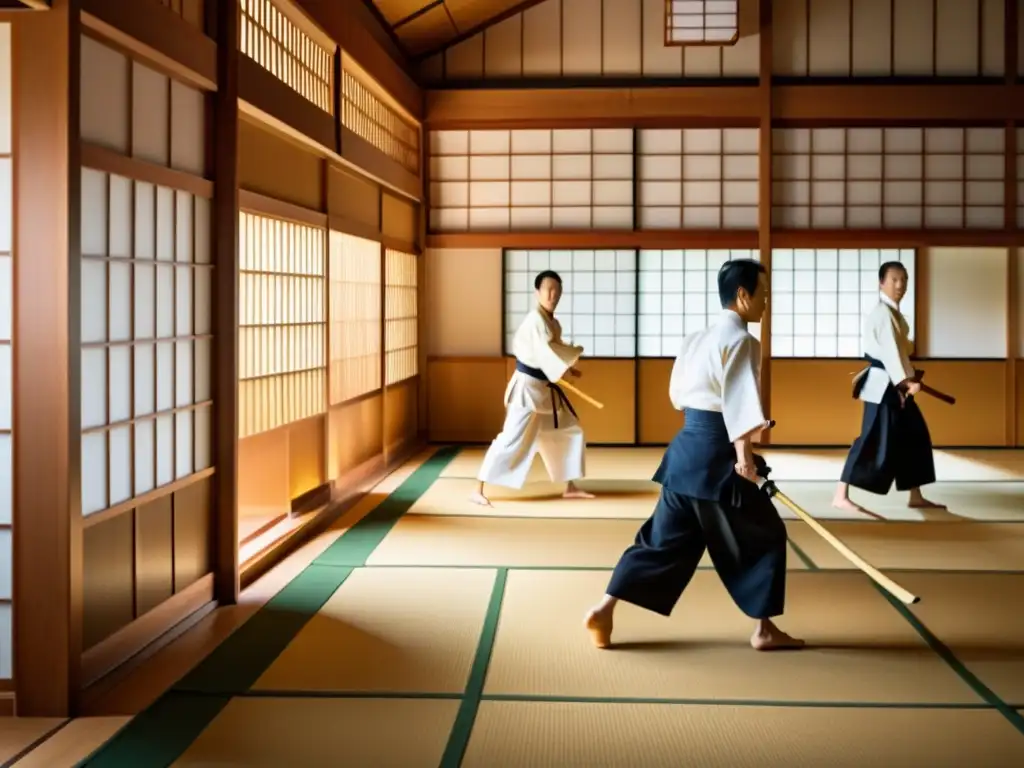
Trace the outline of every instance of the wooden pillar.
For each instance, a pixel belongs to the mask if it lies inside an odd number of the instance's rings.
[[[761,263],[767,268],[770,280],[772,265],[772,240],[771,236],[772,212],[772,66],[773,59],[772,34],[772,0],[761,0],[759,22],[759,85],[758,94],[759,116],[759,144],[758,245]],[[772,335],[771,302],[769,293],[769,304],[761,323],[761,395],[763,411],[771,418],[771,341]],[[762,432],[761,444],[771,444],[771,430]]]
[[[80,315],[79,18],[79,0],[54,0],[51,11],[12,14],[14,205],[14,527],[14,675],[17,715],[64,717],[73,714],[79,686],[82,606],[82,528],[80,478]]]
[[[216,542],[215,598],[221,605],[237,603],[239,591],[237,474],[238,470],[238,217],[238,135],[239,121],[238,98],[238,50],[240,11],[238,0],[219,0],[214,5],[217,52],[218,89],[215,95],[213,136],[215,152],[214,167],[213,235],[215,272],[215,401],[216,422],[214,431],[216,468],[215,500]]]
[[[1019,262],[1017,250],[1022,244],[1019,233],[1013,241],[1015,245],[1007,249],[1008,266],[1007,273],[1007,302],[1006,399],[1006,446],[1016,446],[1020,437],[1017,433],[1018,426],[1017,375],[1017,360],[1019,349],[1019,302],[1018,278]],[[1004,226],[1007,231],[1017,231],[1017,151],[1017,126],[1011,118],[1005,122],[1005,175]],[[1018,65],[1018,33],[1019,13],[1018,2],[1008,0],[1005,6],[1004,36],[1004,81],[1007,91],[1007,104],[1012,103]]]

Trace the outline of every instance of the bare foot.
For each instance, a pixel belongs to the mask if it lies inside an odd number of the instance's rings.
[[[474,491],[469,498],[470,502],[479,505],[489,507],[493,506],[488,498],[480,491]]]
[[[758,627],[750,638],[751,645],[754,649],[759,651],[782,650],[793,650],[803,648],[805,644],[804,640],[792,637],[781,630],[772,623],[767,621],[767,627]]]
[[[837,509],[864,514],[879,519],[884,519],[883,517],[864,508],[857,504],[847,497],[835,497],[832,502],[832,506]]]
[[[608,649],[611,645],[611,637],[613,626],[613,619],[611,613],[603,613],[596,610],[592,610],[586,616],[584,625],[590,634],[592,641],[596,648],[601,649]]]
[[[946,505],[928,500],[922,496],[915,498],[911,498],[908,502],[908,508],[914,508],[941,509],[947,509]]]
[[[574,487],[566,490],[563,494],[563,498],[568,499],[591,499],[595,498],[594,494],[589,493],[578,488]]]

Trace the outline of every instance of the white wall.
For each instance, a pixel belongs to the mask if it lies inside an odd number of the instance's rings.
[[[943,358],[1005,358],[1007,350],[1008,261],[1006,248],[929,248],[927,258],[926,283],[917,294],[927,299],[926,335],[923,347],[918,352],[921,356]]]

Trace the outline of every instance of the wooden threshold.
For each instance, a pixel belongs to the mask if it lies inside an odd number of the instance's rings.
[[[82,656],[82,673],[83,687],[88,687],[121,665],[166,634],[168,628],[176,625],[213,602],[213,574],[207,574],[188,587],[138,618],[109,637],[84,652]]]

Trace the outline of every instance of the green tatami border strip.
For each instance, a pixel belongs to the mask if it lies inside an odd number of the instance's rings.
[[[787,536],[787,543],[808,571],[816,571],[820,570],[816,564],[811,559],[792,539]]]
[[[955,674],[975,692],[991,708],[996,710],[1024,736],[1024,716],[998,696],[973,673],[966,666],[910,609],[865,574],[864,576],[874,588],[914,629],[930,649],[938,655]],[[810,568],[819,572],[817,565],[803,553]]]
[[[580,571],[612,573],[614,565],[598,566],[547,565],[475,564],[403,563],[368,563],[358,568],[373,569],[428,569],[485,570],[531,571],[572,572]],[[1024,576],[1024,570],[996,570],[948,569],[887,567],[880,570],[887,573],[946,575],[995,575]],[[822,568],[816,565],[812,567],[804,560],[805,569],[788,569],[788,573],[801,573],[811,571],[822,574],[845,573],[862,573],[859,569],[852,567]],[[698,566],[697,571],[715,571],[714,566]],[[350,567],[319,563],[315,563],[319,567]]]
[[[499,702],[613,704],[629,705],[634,704],[647,704],[789,708],[812,709],[883,709],[994,710],[994,705],[983,703],[903,702],[812,701],[802,700],[791,701],[767,699],[621,697],[602,697],[512,694],[484,694],[481,700]]]
[[[345,531],[319,556],[231,634],[156,702],[133,718],[119,732],[78,765],[105,768],[156,768],[174,763],[217,716],[232,696],[249,689],[355,569],[363,564],[407,509],[426,491],[461,448],[441,447],[426,459],[412,474],[365,516]],[[313,567],[322,564],[342,567]]]
[[[989,710],[996,710],[996,705],[983,702],[898,702],[758,699],[659,697],[575,696],[552,694],[520,694],[480,693],[479,701],[534,703],[572,703],[595,704],[665,704],[674,705],[797,708],[896,709]],[[464,700],[464,694],[445,692],[383,691],[250,690],[242,693],[232,694],[234,698],[319,699],[406,700]],[[216,696],[221,694],[195,693],[190,695]]]
[[[908,607],[872,581],[872,585],[903,618],[910,624],[925,642],[981,699],[1000,712],[1009,723],[1024,736],[1024,716],[1018,710],[1007,703],[982,681],[955,655],[953,651],[934,634]]]
[[[459,768],[470,739],[481,700],[495,640],[507,583],[508,571],[500,568],[496,574],[494,584],[466,689],[440,763],[440,768]]]

